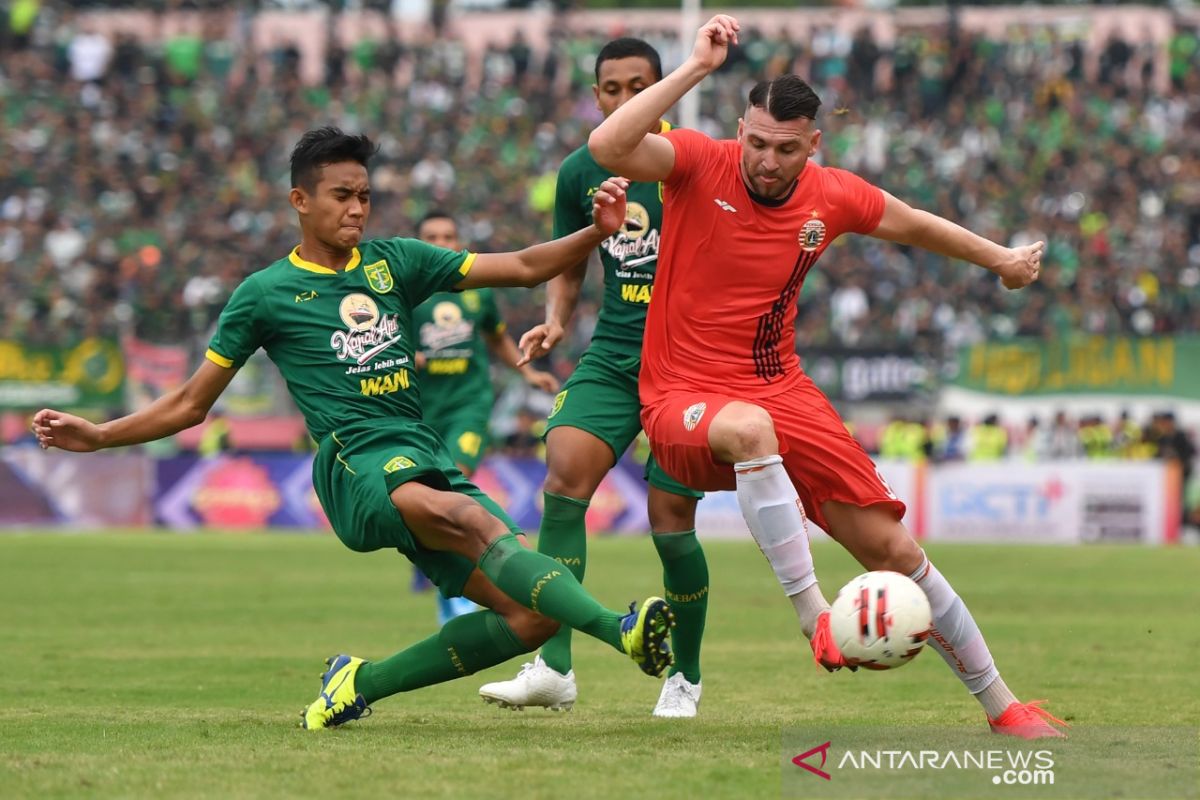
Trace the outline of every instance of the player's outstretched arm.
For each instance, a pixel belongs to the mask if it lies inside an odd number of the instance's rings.
[[[91,452],[100,449],[138,444],[166,437],[202,422],[216,400],[237,371],[205,361],[187,382],[135,413],[98,425],[77,416],[50,409],[43,409],[34,415],[32,429],[44,450],[53,447],[76,452]]]
[[[626,190],[630,181],[619,177],[605,180],[593,197],[593,224],[572,234],[514,252],[477,255],[466,276],[454,287],[460,289],[505,286],[532,287],[544,282],[586,259],[589,252],[618,230],[626,221]]]
[[[649,132],[657,121],[692,88],[724,62],[731,43],[737,43],[738,21],[729,15],[716,15],[699,29],[691,56],[683,64],[660,81],[646,88],[620,107],[591,133],[588,143],[589,150],[597,163],[614,172],[635,181],[662,181],[669,176],[675,164],[674,147],[667,138]]]
[[[938,254],[971,262],[995,273],[1007,289],[1020,289],[1037,280],[1040,274],[1041,257],[1046,244],[1042,241],[1016,248],[1010,248],[997,244],[937,215],[914,208],[884,191],[885,201],[884,212],[879,225],[870,235],[877,238],[922,248]]]

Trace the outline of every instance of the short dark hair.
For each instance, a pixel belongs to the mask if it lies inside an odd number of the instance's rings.
[[[595,78],[598,84],[601,64],[606,61],[637,57],[644,58],[650,65],[655,75],[656,80],[662,80],[663,74],[660,55],[655,48],[643,40],[630,37],[622,37],[610,41],[602,47],[597,56],[595,64]]]
[[[458,223],[454,216],[450,213],[441,209],[435,208],[426,212],[418,221],[416,225],[416,233],[419,235],[421,229],[426,222],[436,219],[447,219],[454,223],[456,232],[458,228]]]
[[[346,161],[354,161],[365,167],[378,148],[365,134],[355,135],[346,134],[337,127],[327,126],[307,131],[296,144],[290,156],[291,185],[311,192],[317,183],[319,170],[330,164]]]
[[[793,74],[785,74],[770,80],[763,80],[756,84],[749,94],[749,105],[764,109],[777,121],[787,121],[803,117],[815,120],[821,101],[813,89],[801,78]]]

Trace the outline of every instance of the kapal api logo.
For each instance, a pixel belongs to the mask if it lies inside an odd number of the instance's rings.
[[[347,329],[333,332],[329,345],[336,351],[338,360],[355,360],[361,367],[377,355],[402,340],[399,323],[395,314],[381,314],[376,303],[370,296],[360,293],[353,293],[344,297],[339,306],[339,315]]]

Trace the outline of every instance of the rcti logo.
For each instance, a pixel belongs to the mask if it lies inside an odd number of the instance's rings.
[[[1051,477],[1040,485],[1028,483],[973,485],[955,484],[945,485],[940,494],[941,509],[947,517],[966,517],[989,520],[1041,521],[1047,518],[1052,505],[1063,498],[1066,492],[1064,485],[1058,478]]]
[[[792,763],[808,771],[817,776],[826,780],[831,780],[831,775],[820,768],[812,766],[811,764],[805,763],[805,759],[820,753],[820,767],[824,767],[826,763],[829,750],[831,746],[831,741],[828,741],[796,756],[792,759]]]

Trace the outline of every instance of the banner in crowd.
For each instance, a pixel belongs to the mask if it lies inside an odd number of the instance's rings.
[[[120,408],[124,402],[125,360],[119,345],[114,339],[88,338],[69,346],[55,346],[0,339],[0,408],[28,409],[50,405],[69,408]]]
[[[911,399],[915,393],[925,387],[935,376],[910,352],[900,350],[805,347],[801,353],[802,364],[806,373],[832,401],[901,401]]]
[[[1023,339],[1006,342],[983,342],[960,350],[958,375],[951,383],[962,388],[1001,395],[1088,394],[1155,395],[1200,399],[1200,373],[1191,366],[1200,363],[1200,337],[1097,337],[1070,337],[1059,340]]]
[[[1179,521],[1177,481],[1167,480],[1167,470],[1163,462],[1076,462],[1036,464],[1001,463],[945,465],[929,470],[924,539],[943,541],[1046,543],[1107,542],[1161,543],[1175,539]]]
[[[179,345],[167,345],[148,342],[133,336],[121,340],[127,369],[126,375],[128,408],[133,410],[140,409],[159,397],[183,384],[189,375],[190,360],[187,347]]]
[[[153,490],[153,461],[144,454],[135,452],[80,454],[57,451],[43,452],[38,446],[7,447],[0,452],[0,527],[49,527],[60,526],[78,529],[146,526],[152,522],[148,500]]]

